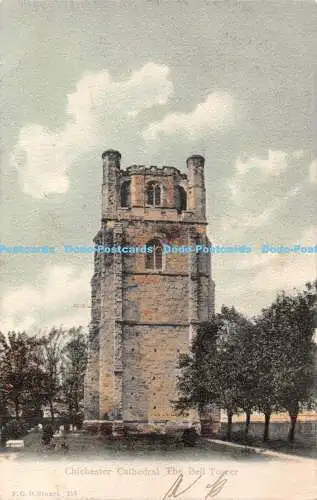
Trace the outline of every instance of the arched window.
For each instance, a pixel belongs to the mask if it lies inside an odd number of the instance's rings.
[[[120,201],[121,207],[129,207],[130,205],[130,181],[126,181],[122,183],[120,191]]]
[[[150,253],[146,253],[145,258],[145,268],[147,269],[158,270],[162,270],[163,266],[163,249],[162,245],[158,239],[153,239],[146,244],[147,247],[152,247],[153,251]]]
[[[146,195],[147,204],[155,207],[157,206],[161,206],[161,186],[155,182],[149,182],[147,186],[147,197]]]
[[[176,199],[176,207],[178,211],[182,211],[187,209],[187,194],[185,190],[182,186],[178,186],[177,188]]]

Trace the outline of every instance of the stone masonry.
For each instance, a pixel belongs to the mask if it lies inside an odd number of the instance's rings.
[[[146,255],[141,253],[131,254],[116,253],[112,254],[94,253],[94,274],[91,282],[92,290],[92,312],[89,338],[89,360],[85,383],[85,421],[121,420],[133,424],[183,422],[185,418],[174,413],[172,402],[177,398],[176,387],[178,354],[187,352],[199,324],[211,318],[214,312],[214,284],[211,278],[211,263],[209,254],[192,254],[167,254],[156,261],[160,264],[152,268],[146,265]],[[121,170],[121,154],[117,151],[109,150],[103,153],[102,218],[101,227],[94,240],[95,245],[114,246],[143,247],[153,240],[169,245],[193,247],[197,244],[209,245],[206,231],[207,225],[205,209],[204,158],[198,155],[190,157],[187,161],[187,175],[172,167],[149,167],[134,165]],[[190,422],[199,419],[195,412],[191,412],[188,418]],[[152,189],[155,194],[147,194]]]

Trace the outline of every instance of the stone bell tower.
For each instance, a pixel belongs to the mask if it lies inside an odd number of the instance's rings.
[[[207,237],[206,204],[204,174],[204,158],[196,154],[187,159],[187,174],[181,173],[177,168],[133,165],[123,170],[121,166],[121,155],[118,151],[108,150],[103,153],[102,217],[100,230],[93,241],[98,246],[116,248],[116,253],[96,252],[94,258],[94,274],[92,278],[92,312],[90,328],[89,359],[85,385],[85,421],[121,420],[126,425],[133,424],[142,425],[150,423],[180,423],[185,419],[176,415],[171,402],[177,398],[176,387],[178,354],[187,352],[199,325],[211,318],[214,312],[214,284],[211,277],[210,255],[192,252],[164,253],[164,245],[171,247],[193,247],[197,244],[210,245]],[[189,421],[197,421],[197,413],[191,412]],[[146,251],[150,247],[154,249],[152,253]]]

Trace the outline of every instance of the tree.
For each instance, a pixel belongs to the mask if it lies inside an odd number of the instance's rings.
[[[4,446],[5,442],[5,437],[3,433],[3,429],[4,423],[5,425],[7,421],[9,416],[7,402],[7,396],[11,391],[13,387],[11,385],[7,384],[3,384],[1,381],[1,374],[0,376],[0,446]]]
[[[265,421],[264,425],[263,442],[269,441],[269,426],[272,413],[281,409],[279,397],[277,392],[278,364],[277,365],[278,354],[281,350],[282,343],[279,334],[274,327],[274,323],[276,316],[276,312],[274,308],[270,307],[262,310],[262,315],[256,319],[257,331],[257,351],[256,360],[257,358],[256,368],[258,376],[258,383],[256,387],[256,395],[257,409],[264,414]]]
[[[268,440],[268,432],[269,416],[273,409],[278,410],[282,408],[287,409],[291,421],[288,438],[291,443],[294,439],[296,422],[301,407],[311,404],[314,379],[313,355],[314,351],[313,337],[314,327],[314,309],[316,305],[316,283],[312,284],[308,283],[304,290],[293,295],[288,295],[284,292],[279,293],[271,306],[262,311],[262,315],[258,320],[259,332],[259,347],[262,353],[262,357],[259,366],[259,371],[261,378],[258,397],[259,407],[265,414],[266,422],[264,440]]]
[[[181,356],[179,366],[181,370],[178,385],[180,396],[176,407],[184,409],[190,407],[196,407],[201,414],[205,406],[214,403],[226,410],[228,418],[227,436],[229,440],[231,435],[233,415],[238,411],[238,380],[239,368],[237,324],[233,321],[240,315],[233,309],[223,308],[222,313],[215,316],[213,320],[201,326],[198,330],[197,335],[192,344],[190,354]]]
[[[84,395],[84,379],[87,363],[87,339],[80,326],[79,328],[72,328],[68,333],[69,339],[63,349],[63,360],[61,368],[62,380],[62,386],[64,398],[68,408],[68,411],[74,426],[75,418],[79,415]]]
[[[288,411],[291,420],[288,438],[290,442],[294,442],[296,424],[298,415],[301,408],[312,404],[314,381],[314,348],[313,335],[315,326],[314,309],[316,302],[316,286],[317,282],[314,284],[307,283],[303,291],[299,292],[292,296],[281,293],[276,300],[276,305],[279,312],[277,329],[279,328],[281,336],[284,340],[285,344],[279,358],[280,366],[279,374],[281,378],[278,380],[279,388],[279,396],[283,407]]]
[[[177,406],[179,408],[197,407],[201,413],[205,405],[213,403],[226,410],[228,419],[227,432],[227,439],[231,438],[233,416],[241,406],[250,414],[255,404],[253,391],[248,392],[255,377],[246,376],[246,367],[251,367],[247,360],[250,355],[246,350],[254,336],[254,326],[233,308],[227,308],[223,307],[221,313],[214,317],[213,321],[206,323],[199,328],[197,335],[192,344],[190,354],[181,356],[180,361],[181,374],[178,385],[180,395]],[[241,348],[242,341],[246,344]],[[248,378],[248,385],[245,384]]]
[[[9,384],[13,387],[6,397],[6,401],[14,407],[16,419],[20,419],[20,414],[24,406],[28,404],[33,394],[43,387],[44,375],[39,362],[39,351],[40,341],[35,337],[29,336],[24,332],[15,332],[11,331],[7,336],[0,334],[0,360],[1,384]],[[44,399],[43,390],[38,393],[39,403]]]
[[[216,352],[216,346],[219,324],[215,317],[213,321],[205,323],[199,327],[197,334],[193,340],[189,354],[181,354],[179,358],[179,366],[180,372],[177,385],[179,394],[179,398],[174,404],[176,409],[183,415],[189,408],[196,408],[200,415],[203,411],[204,407],[209,404],[215,402],[218,396],[218,391],[213,382],[212,370],[215,366]]]
[[[227,389],[232,388],[232,396],[233,406],[235,411],[241,408],[246,413],[245,432],[245,437],[248,436],[252,412],[256,407],[256,398],[258,382],[257,369],[258,354],[257,343],[257,330],[254,323],[241,314],[233,307],[230,308],[222,306],[221,314],[227,330],[226,341],[231,357],[219,362],[224,363],[225,370],[231,371],[230,378],[227,377]],[[228,438],[231,433],[230,425],[228,425]],[[230,418],[232,420],[232,414]]]
[[[65,339],[65,333],[63,329],[53,327],[50,331],[47,337],[42,337],[42,362],[45,374],[45,384],[46,398],[50,408],[52,422],[54,422],[55,414],[55,410],[54,406],[60,397],[62,388],[61,379],[62,356]]]
[[[217,404],[227,412],[227,440],[231,439],[233,417],[238,410],[238,381],[239,361],[237,356],[236,332],[235,325],[231,318],[226,317],[228,311],[223,308],[221,316],[219,314],[220,322],[216,348],[215,365],[212,371],[213,383],[217,388]]]

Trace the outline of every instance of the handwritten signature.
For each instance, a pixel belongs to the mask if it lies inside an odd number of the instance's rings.
[[[162,500],[165,500],[179,497],[192,488],[202,477],[202,475],[198,476],[189,486],[181,491],[179,489],[183,481],[184,477],[182,473],[180,473],[176,480],[172,485],[165,495]],[[213,484],[207,484],[206,487],[209,490],[203,498],[205,500],[209,498],[213,498],[221,492],[228,480],[228,479],[224,477],[228,471],[224,471],[216,480]]]

